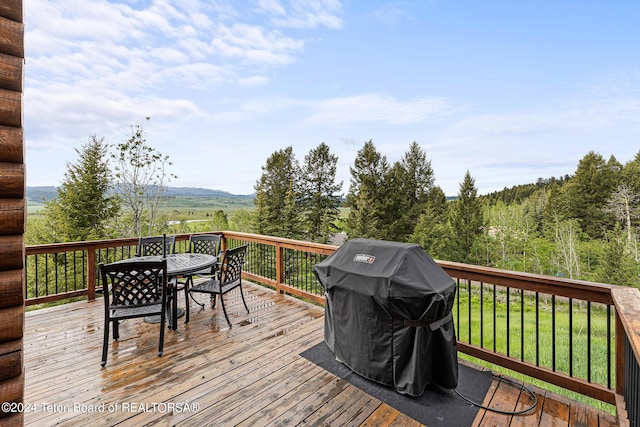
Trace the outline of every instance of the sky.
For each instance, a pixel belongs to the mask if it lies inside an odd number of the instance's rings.
[[[405,0],[401,1],[311,0],[31,0],[25,2],[24,122],[28,186],[61,185],[68,164],[78,162],[78,152],[93,134],[113,145],[129,139],[134,125],[142,125],[149,145],[172,160],[169,171],[177,176],[169,186],[211,188],[238,194],[251,194],[271,153],[291,146],[299,162],[323,141],[338,158],[336,182],[342,182],[344,195],[349,191],[350,171],[358,152],[369,139],[390,164],[400,160],[415,140],[425,152],[434,172],[435,182],[449,196],[455,196],[468,170],[480,194],[574,173],[580,160],[591,150],[626,164],[640,151],[640,4],[637,0],[494,0]]]

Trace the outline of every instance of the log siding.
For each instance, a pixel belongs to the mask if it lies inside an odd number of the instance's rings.
[[[23,341],[24,329],[24,233],[26,220],[25,177],[22,98],[23,84],[24,42],[23,0],[0,0],[0,326],[0,402],[22,403],[24,396],[24,361]],[[20,426],[24,424],[23,412],[5,412],[0,409],[0,424],[4,426]]]

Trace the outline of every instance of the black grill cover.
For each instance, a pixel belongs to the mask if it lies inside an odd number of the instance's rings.
[[[355,372],[369,379],[392,387],[400,393],[416,396],[422,395],[427,384],[433,383],[450,390],[457,386],[458,374],[456,337],[451,312],[456,290],[455,282],[419,245],[364,239],[354,239],[346,242],[333,254],[314,267],[314,272],[325,290],[325,341],[338,359]]]

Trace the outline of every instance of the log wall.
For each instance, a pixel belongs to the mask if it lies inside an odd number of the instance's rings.
[[[22,98],[23,84],[24,42],[23,0],[0,0],[0,403],[9,402],[13,410],[19,408],[18,404],[23,403],[24,387],[23,339],[24,327],[24,234],[26,221],[25,174]],[[24,424],[23,413],[0,410],[0,426],[19,426]]]

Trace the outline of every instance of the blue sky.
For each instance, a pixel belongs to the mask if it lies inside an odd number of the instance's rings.
[[[591,150],[627,163],[640,149],[640,1],[615,1],[476,1],[436,0],[378,1],[300,0],[210,1],[186,0],[30,0],[25,2],[26,44],[24,111],[28,186],[61,184],[67,163],[77,161],[77,150],[94,134],[113,145],[129,138],[131,124],[143,124],[149,144],[172,159],[171,171],[178,176],[170,186],[220,189],[237,194],[251,194],[269,155],[290,145],[301,163],[308,152],[324,141],[339,158],[337,178],[348,192],[351,165],[365,141],[371,140],[390,163],[399,160],[414,140],[424,149],[435,173],[436,184],[448,195],[455,195],[467,169],[481,194],[550,177],[574,173],[580,159]]]

